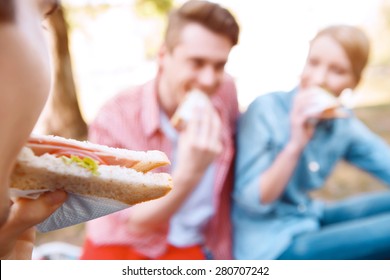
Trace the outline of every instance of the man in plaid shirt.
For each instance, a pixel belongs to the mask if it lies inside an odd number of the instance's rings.
[[[219,5],[205,1],[189,1],[170,14],[165,40],[158,57],[158,72],[155,79],[136,88],[122,92],[104,106],[90,128],[90,140],[102,144],[136,150],[149,150],[156,149],[166,152],[173,165],[161,170],[172,174],[174,188],[168,195],[160,199],[144,203],[99,219],[87,223],[87,235],[83,250],[82,259],[205,259],[210,258],[231,259],[230,195],[232,184],[235,124],[239,114],[236,89],[233,80],[223,71],[231,50],[238,42],[239,28],[236,21],[229,11]],[[171,124],[170,119],[189,91],[195,88],[205,92],[210,99],[213,106],[193,109],[194,116],[183,130],[178,131]]]

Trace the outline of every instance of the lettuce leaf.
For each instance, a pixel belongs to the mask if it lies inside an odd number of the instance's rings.
[[[71,157],[61,156],[62,160],[67,164],[69,164],[76,163],[77,165],[90,171],[93,175],[98,176],[101,174],[98,171],[98,169],[99,163],[93,159],[89,157],[87,157],[81,158],[77,156],[71,155]]]

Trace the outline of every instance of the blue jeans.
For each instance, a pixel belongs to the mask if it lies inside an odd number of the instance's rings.
[[[318,231],[302,234],[295,237],[290,245],[282,255],[278,259],[286,259],[290,260],[297,259],[320,259],[324,260],[337,259],[390,259],[390,191],[385,192],[373,193],[356,196],[339,202],[333,203],[326,207],[323,218],[321,221],[321,227]]]

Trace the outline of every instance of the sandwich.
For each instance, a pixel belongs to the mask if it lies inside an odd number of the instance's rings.
[[[349,113],[343,105],[341,100],[328,91],[324,89],[319,87],[314,87],[311,91],[315,96],[312,101],[310,108],[305,112],[309,115],[313,115],[315,119],[321,120],[330,119],[341,118],[345,118],[349,116]]]
[[[174,128],[180,131],[185,127],[188,122],[193,116],[194,112],[194,108],[198,107],[203,108],[201,107],[211,106],[211,101],[207,94],[200,90],[195,88],[188,92],[183,102],[179,106],[174,114],[171,119],[171,123]]]
[[[172,177],[166,173],[155,173],[150,170],[170,164],[169,159],[162,151],[135,151],[110,147],[89,142],[63,138],[58,136],[32,135],[19,155],[11,176],[11,189],[33,193],[60,189],[73,194],[112,199],[130,205],[159,198],[167,194],[172,189]]]

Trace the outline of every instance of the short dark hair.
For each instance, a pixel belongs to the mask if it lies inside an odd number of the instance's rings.
[[[0,23],[11,22],[13,22],[15,19],[15,5],[14,0],[0,0]]]
[[[172,50],[179,42],[181,29],[190,23],[197,23],[216,33],[227,37],[231,42],[233,47],[238,43],[239,31],[239,25],[234,17],[227,9],[222,7],[218,4],[206,1],[190,0],[177,9],[172,10],[169,16],[167,29],[165,35],[165,42],[169,50]]]

